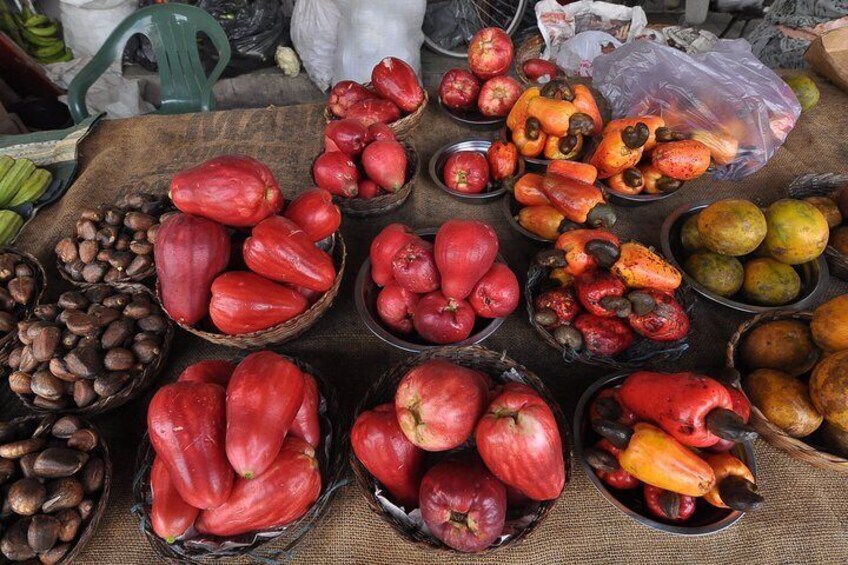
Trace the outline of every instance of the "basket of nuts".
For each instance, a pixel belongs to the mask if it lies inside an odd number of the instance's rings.
[[[34,306],[40,301],[45,289],[46,275],[39,261],[32,255],[3,246],[0,250],[0,360],[5,359],[13,343],[17,323],[25,318],[31,313]]]
[[[0,552],[5,559],[13,561],[39,562],[50,565],[71,563],[93,535],[104,513],[110,489],[112,471],[108,448],[98,432],[91,424],[75,416],[26,417],[0,424],[0,482],[9,482],[8,487],[0,490],[0,500],[3,510],[0,514],[0,529],[3,533],[0,543]]]
[[[161,216],[169,205],[167,198],[149,193],[134,193],[125,196],[114,205],[103,205],[83,210],[75,225],[73,236],[62,239],[56,244],[57,266],[62,277],[78,287],[105,282],[109,284],[144,281],[155,273],[153,258],[153,244]]]
[[[10,372],[8,379],[10,388],[28,408],[40,412],[62,412],[91,415],[114,409],[133,398],[154,379],[164,365],[173,335],[173,326],[148,289],[142,285],[126,283],[120,286],[92,285],[84,290],[64,292],[56,303],[42,304],[34,309],[33,316],[18,324],[17,338],[6,362]]]

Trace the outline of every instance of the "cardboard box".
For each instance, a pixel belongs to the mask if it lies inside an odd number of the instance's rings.
[[[823,75],[843,90],[848,92],[848,27],[842,27],[826,33],[813,41],[805,54],[805,59],[813,69]]]

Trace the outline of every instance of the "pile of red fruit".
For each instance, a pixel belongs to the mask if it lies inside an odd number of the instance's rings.
[[[452,190],[464,194],[479,194],[487,189],[492,181],[499,182],[514,177],[518,170],[518,152],[513,144],[495,140],[490,146],[485,155],[475,151],[460,151],[452,154],[445,163],[442,174],[445,185]]]
[[[501,118],[507,116],[521,94],[522,86],[518,81],[507,75],[512,66],[514,50],[512,40],[506,32],[497,28],[484,28],[475,34],[468,48],[468,63],[471,70],[455,68],[445,73],[439,87],[439,97],[442,105],[450,110],[463,112],[478,110],[483,116]]]
[[[393,403],[382,404],[360,414],[351,431],[352,448],[357,458],[388,492],[388,498],[408,512],[418,507],[431,534],[451,548],[465,552],[483,551],[502,535],[508,506],[512,509],[524,507],[532,501],[546,501],[558,498],[566,482],[562,441],[556,419],[551,409],[532,387],[513,381],[495,387],[489,375],[443,360],[430,360],[412,369],[400,380]],[[427,469],[428,452],[446,452],[463,446],[473,438],[475,446],[447,455]]]
[[[463,341],[471,335],[477,318],[503,318],[514,312],[520,298],[520,288],[515,274],[505,264],[497,262],[499,242],[494,230],[482,221],[450,220],[439,229],[432,243],[415,234],[409,227],[402,224],[391,224],[375,237],[370,248],[371,278],[382,289],[377,298],[376,310],[381,320],[394,332],[405,335],[415,332],[426,341],[435,344],[450,344]]]
[[[322,477],[316,453],[323,443],[319,414],[320,395],[315,379],[302,371],[292,362],[269,350],[248,355],[238,366],[225,360],[203,361],[187,367],[176,382],[162,387],[151,400],[147,415],[149,438],[156,454],[150,476],[152,494],[151,519],[154,532],[169,543],[192,533],[226,537],[284,526],[303,516],[314,505],[322,490]]]
[[[338,231],[342,216],[327,190],[312,189],[300,194],[282,215],[284,198],[270,170],[261,162],[246,156],[222,156],[178,173],[172,180],[170,196],[178,212],[163,218],[153,247],[161,301],[169,316],[180,324],[194,326],[209,316],[216,329],[225,334],[243,334],[272,328],[302,314],[334,285],[337,273],[332,257],[316,245]],[[240,230],[249,230],[249,236],[244,240]]]
[[[397,121],[403,116],[413,113],[425,103],[425,92],[412,67],[402,60],[394,57],[386,57],[373,68],[371,78],[371,89],[353,81],[346,80],[337,83],[330,91],[328,107],[334,118],[350,118],[358,120],[366,127],[378,122],[388,124]]]
[[[329,122],[325,130],[325,151],[314,161],[312,171],[314,181],[317,186],[338,197],[370,199],[379,195],[397,192],[407,181],[408,158],[405,147],[398,142],[393,132],[383,123],[374,123],[367,127],[354,117]]]

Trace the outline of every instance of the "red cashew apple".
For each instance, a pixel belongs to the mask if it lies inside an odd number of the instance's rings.
[[[237,335],[264,330],[278,325],[298,316],[307,310],[309,302],[302,294],[293,289],[250,272],[242,271],[230,271],[219,276],[212,284],[212,296],[209,306],[209,314],[214,325],[223,333],[229,335]]]
[[[424,451],[410,442],[402,431],[398,423],[394,405],[387,403],[361,413],[357,418],[351,430],[351,446],[356,457],[371,474],[385,487],[396,502],[410,510],[418,506],[420,484],[423,473]]]
[[[430,360],[412,369],[400,381],[395,396],[395,406],[398,423],[406,437],[415,445],[427,451],[446,451],[462,445],[471,435],[478,420],[485,410],[488,400],[488,388],[486,379],[480,372],[442,360]]]
[[[408,243],[417,239],[417,235],[406,225],[395,223],[384,228],[373,240],[370,247],[371,274],[374,282],[379,286],[385,286],[393,280],[392,269],[392,261],[399,250]]]
[[[617,489],[624,490],[634,489],[642,485],[641,481],[619,466],[616,470],[610,471],[598,468],[594,469],[596,476],[609,486]],[[610,454],[618,460],[622,451],[613,445],[606,439],[602,439],[595,444],[595,448],[606,452]]]
[[[214,280],[228,266],[231,249],[230,236],[222,225],[202,217],[178,213],[169,217],[160,225],[154,250],[154,258],[158,280],[160,297],[164,308],[173,319],[182,324],[193,325],[206,316],[211,296],[211,286]]]
[[[332,203],[332,195],[326,190],[319,188],[311,188],[299,194],[288,206],[284,216],[296,224],[315,242],[321,241],[336,232],[341,225],[342,217],[339,207]]]
[[[377,122],[368,126],[368,142],[379,141],[398,141],[394,133],[389,126],[381,122]]]
[[[452,344],[460,342],[468,338],[472,333],[476,319],[475,312],[467,301],[448,298],[439,290],[426,295],[418,302],[413,315],[413,325],[418,334],[427,341],[437,344]]]
[[[443,76],[439,88],[439,98],[442,104],[446,107],[453,110],[473,110],[476,106],[480,90],[480,84],[478,79],[469,71],[464,69],[457,68],[447,71]]]
[[[507,495],[505,486],[497,479],[477,460],[456,460],[448,459],[437,464],[426,473],[421,484],[420,499],[422,519],[432,534],[448,546],[462,552],[479,552],[490,546],[503,532],[507,506]]]
[[[197,382],[202,382],[216,384],[226,388],[233,373],[236,367],[235,363],[225,360],[205,360],[193,364],[185,368],[178,378],[178,381]]]
[[[473,151],[462,151],[451,154],[445,163],[443,170],[443,177],[446,186],[454,191],[467,194],[475,194],[483,192],[489,183],[489,167],[487,159],[483,154]]]
[[[478,108],[483,115],[489,117],[505,117],[508,115],[522,93],[522,88],[519,82],[508,76],[496,76],[486,81],[481,88],[478,100]]]
[[[442,278],[442,290],[445,296],[457,300],[463,300],[469,295],[476,284],[491,268],[497,256],[499,244],[497,236],[493,229],[486,223],[472,220],[449,220],[439,230],[435,238],[434,253],[436,263]]]
[[[379,196],[381,190],[379,186],[373,181],[369,179],[363,179],[359,181],[359,188],[358,197],[362,199],[367,200]]]
[[[410,334],[413,330],[413,315],[419,300],[419,296],[396,283],[389,283],[379,293],[376,304],[377,312],[381,320],[392,330],[404,334]]]
[[[377,98],[376,93],[353,81],[345,80],[334,85],[330,92],[328,105],[332,113],[339,118],[345,118],[349,109],[357,103],[366,100]]]
[[[376,123],[381,123],[388,124],[398,120],[401,116],[401,112],[398,106],[389,100],[377,99],[368,99],[355,104],[347,111],[347,117],[353,119],[360,121],[366,128]]]
[[[160,457],[155,457],[152,466],[150,477],[150,485],[153,500],[150,511],[151,524],[155,533],[167,543],[171,544],[185,533],[194,523],[199,513],[198,509],[186,503],[180,496],[173,484],[164,463]]]
[[[375,141],[368,145],[362,153],[362,164],[367,176],[385,190],[389,192],[395,192],[404,185],[406,178],[406,172],[408,159],[404,147],[396,141]]]
[[[293,437],[302,439],[314,447],[318,447],[321,441],[321,425],[319,412],[320,402],[320,395],[315,377],[306,373],[302,373],[304,378],[304,385],[303,400],[293,421],[289,429],[287,437]]]
[[[372,70],[371,81],[374,89],[380,96],[394,103],[402,110],[407,113],[411,113],[418,109],[424,102],[424,91],[413,68],[403,60],[393,57],[385,57]]]
[[[548,60],[538,58],[526,60],[521,67],[526,77],[532,82],[536,82],[546,76],[548,81],[553,79],[558,75],[559,71],[558,67],[552,62]]]
[[[226,416],[225,400],[226,394],[224,388],[216,384],[197,382],[176,382],[160,388],[153,397],[148,407],[147,420],[150,441],[157,455],[165,465],[175,488],[185,502],[196,508],[203,509],[220,507],[229,497],[233,486],[234,474],[225,452]]]
[[[518,152],[516,147],[513,143],[498,140],[493,142],[487,151],[486,157],[489,165],[489,170],[492,178],[497,181],[503,180],[515,176],[518,168]]]
[[[368,129],[358,120],[350,118],[339,120],[329,122],[325,129],[325,137],[331,140],[340,151],[351,157],[358,156],[362,151],[367,143],[368,133]]]
[[[246,264],[251,271],[273,280],[307,288],[314,291],[323,292],[332,287],[336,276],[336,270],[331,257],[324,251],[316,247],[310,237],[292,221],[280,216],[274,216],[265,220],[253,228],[251,235],[245,242],[243,248],[243,256]]]
[[[565,476],[562,442],[555,417],[547,403],[534,392],[511,388],[503,391],[490,405],[478,424],[475,435],[478,452],[489,470],[502,482],[516,488],[532,500],[542,501],[557,499],[565,485]]]
[[[674,522],[683,522],[687,520],[694,514],[697,505],[695,497],[675,493],[646,484],[644,486],[644,495],[645,505],[651,514],[662,519]]]
[[[633,332],[625,322],[616,317],[608,318],[601,317],[588,313],[582,313],[574,321],[574,327],[581,333],[586,350],[595,355],[614,357],[624,352],[633,344],[634,338]]]
[[[638,334],[654,341],[667,342],[676,341],[683,338],[688,334],[690,326],[690,320],[683,307],[670,294],[650,289],[641,291],[652,297],[656,304],[653,310],[641,316],[634,312],[629,315],[628,321],[632,329]]]
[[[485,318],[501,318],[509,316],[517,307],[520,299],[520,288],[517,278],[512,270],[505,264],[496,262],[474,287],[468,299],[469,303],[478,315]]]
[[[420,294],[432,292],[438,289],[440,285],[440,278],[433,256],[433,244],[419,238],[408,243],[399,249],[392,261],[392,271],[393,277],[397,284],[413,293]]]
[[[228,460],[238,475],[247,479],[251,479],[260,475],[273,463],[283,445],[287,433],[303,401],[304,376],[296,365],[275,353],[267,350],[248,355],[237,367],[227,389],[227,418],[226,449]]]
[[[358,189],[359,172],[354,162],[344,152],[325,152],[318,157],[313,164],[312,171],[313,178],[317,186],[335,195],[345,197],[352,197],[357,195]]]
[[[265,218],[282,210],[284,205],[284,198],[270,169],[258,160],[244,155],[224,155],[177,173],[172,180],[169,195],[175,206],[184,213],[203,217],[229,226],[246,227],[255,225]]]
[[[314,504],[321,493],[322,479],[314,448],[299,438],[287,438],[282,448],[269,468],[261,475],[252,479],[238,478],[227,501],[219,507],[202,511],[195,525],[199,533],[227,537],[288,524],[304,515]]]
[[[510,36],[502,29],[490,27],[479,30],[473,37],[468,48],[468,63],[473,73],[481,79],[485,80],[500,75],[506,74],[512,66],[514,48]]]

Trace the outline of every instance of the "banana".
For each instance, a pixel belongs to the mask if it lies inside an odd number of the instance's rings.
[[[10,210],[0,210],[0,245],[5,245],[11,241],[18,233],[22,227],[24,222],[22,217],[16,213]]]
[[[47,23],[50,23],[50,19],[46,15],[42,14],[33,14],[26,19],[24,23],[25,27],[29,28],[41,26]]]
[[[64,45],[63,41],[57,37],[43,37],[32,34],[30,29],[23,28],[22,32],[24,39],[35,47],[46,47],[51,46],[58,42]]]
[[[55,22],[53,22],[45,26],[25,26],[24,31],[25,36],[28,33],[34,36],[43,37],[56,37],[59,32],[59,25]]]
[[[0,158],[0,181],[4,177],[6,173],[10,170],[15,161],[14,159],[3,154]]]
[[[12,199],[6,206],[10,208],[22,205],[23,204],[37,201],[44,193],[53,179],[53,175],[45,169],[37,168],[20,187]]]
[[[49,64],[61,62],[67,62],[73,60],[73,55],[70,49],[65,48],[65,50],[53,56],[42,58],[36,57],[36,61],[41,64]]]
[[[49,58],[52,56],[57,55],[61,53],[65,50],[65,44],[60,40],[58,40],[53,43],[47,46],[34,49],[31,53],[34,57],[39,58]]]

